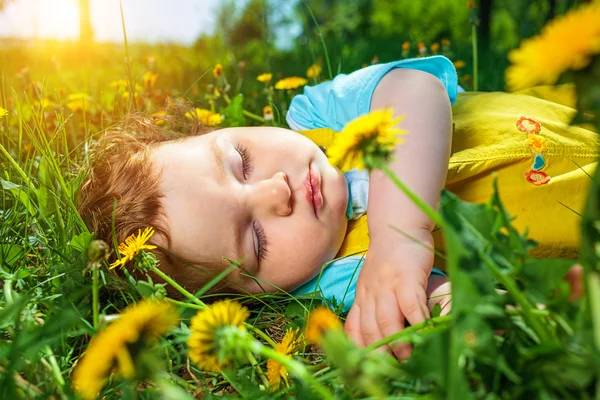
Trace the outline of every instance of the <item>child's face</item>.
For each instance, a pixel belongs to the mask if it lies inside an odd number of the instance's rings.
[[[340,248],[347,226],[345,213],[348,199],[347,184],[341,173],[330,165],[325,155],[312,141],[295,132],[280,128],[261,127],[257,128],[231,128],[160,145],[153,153],[153,163],[156,171],[162,171],[161,186],[165,194],[162,202],[172,240],[170,251],[193,262],[221,261],[223,256],[233,259],[242,259],[244,268],[256,277],[265,290],[274,290],[267,282],[285,290],[291,290],[313,277],[324,263],[332,259]],[[249,280],[244,289],[254,292],[262,291],[257,284]],[[202,273],[190,268],[190,275]]]

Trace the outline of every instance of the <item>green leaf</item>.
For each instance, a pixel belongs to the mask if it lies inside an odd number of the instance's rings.
[[[225,125],[232,127],[237,127],[245,125],[245,119],[243,113],[243,94],[239,94],[234,97],[232,101],[226,108],[222,110],[222,113],[225,117]]]
[[[24,248],[18,245],[12,244],[2,244],[0,247],[0,265],[7,265],[12,268],[25,254]]]
[[[529,296],[537,303],[547,304],[548,300],[554,298],[562,298],[563,302],[568,297],[569,291],[569,284],[563,279],[570,267],[574,264],[573,260],[555,259],[534,259],[527,262],[523,265],[522,276],[521,280]],[[557,292],[561,292],[563,296],[558,296]]]
[[[56,196],[53,190],[53,184],[50,173],[50,168],[48,159],[45,157],[41,157],[38,169],[39,173],[40,186],[36,191],[36,195],[41,215],[46,216],[53,214],[57,208]]]
[[[93,239],[94,235],[87,232],[82,232],[82,233],[73,237],[69,243],[71,247],[84,254],[87,254],[87,249],[90,243]]]
[[[35,216],[36,214],[36,210],[33,203],[30,199],[28,192],[24,190],[21,186],[11,182],[0,178],[0,183],[3,189],[8,191],[12,194],[14,198],[18,200],[25,206],[27,210],[30,215]]]

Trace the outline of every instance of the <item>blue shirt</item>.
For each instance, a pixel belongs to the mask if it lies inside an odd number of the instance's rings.
[[[306,130],[318,128],[329,128],[339,132],[350,121],[370,111],[372,95],[378,83],[386,73],[395,68],[409,68],[428,72],[439,78],[446,88],[452,105],[459,90],[456,71],[451,61],[441,55],[425,58],[409,59],[370,66],[347,75],[339,75],[332,81],[325,82],[312,87],[306,87],[302,95],[295,96],[285,119],[293,130]],[[364,256],[347,256],[330,262],[324,265],[320,274],[293,291],[294,295],[317,293],[331,306],[337,307],[344,312],[349,311],[355,299],[357,278],[364,262]],[[355,219],[361,216],[368,208],[368,173],[354,170],[344,174],[349,187],[349,218]],[[433,269],[432,273],[444,275],[441,271]]]
[[[350,74],[340,74],[331,81],[324,82],[314,86],[305,87],[304,94],[295,96],[292,101],[286,117],[287,122],[291,129],[298,130],[306,130],[318,128],[329,128],[339,132],[350,121],[361,115],[366,114],[370,111],[372,95],[377,85],[383,76],[393,69],[398,68],[406,68],[418,70],[430,73],[437,77],[443,83],[446,88],[451,104],[455,102],[459,88],[456,71],[451,61],[444,56],[432,56],[432,57],[408,59],[382,64],[377,64],[361,69]]]

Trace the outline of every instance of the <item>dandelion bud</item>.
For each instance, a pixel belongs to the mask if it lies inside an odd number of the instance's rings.
[[[88,258],[92,262],[98,262],[106,259],[109,253],[109,247],[107,243],[102,240],[93,240],[89,245],[87,251]]]

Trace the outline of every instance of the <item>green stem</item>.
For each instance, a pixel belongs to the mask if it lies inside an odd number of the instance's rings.
[[[473,62],[473,87],[474,91],[478,91],[478,55],[477,34],[476,25],[472,24],[472,40]]]
[[[255,340],[250,343],[250,350],[252,352],[273,360],[284,366],[289,373],[310,385],[318,394],[320,399],[334,400],[334,397],[330,391],[310,374],[303,364],[287,356],[281,354],[271,348],[266,346]]]
[[[248,330],[253,332],[254,333],[259,336],[273,347],[276,345],[276,342],[267,335],[262,331],[259,329],[248,323],[243,324]]]
[[[47,345],[44,349],[46,354],[47,354],[50,364],[50,365],[54,378],[59,385],[59,387],[62,393],[62,387],[64,387],[65,383],[65,381],[63,377],[59,366],[58,365],[56,358],[53,353],[50,347]]]
[[[166,297],[165,300],[178,306],[188,308],[199,310],[201,311],[206,309],[206,307],[200,306],[201,305],[187,303]]]
[[[194,302],[195,304],[186,303],[173,299],[167,297],[166,299],[167,301],[182,307],[190,308],[195,309],[201,311],[206,309],[207,305],[192,294],[184,289],[173,280],[157,268],[154,266],[153,271],[164,280],[171,285],[186,297]],[[272,339],[259,329],[248,323],[244,323],[245,328],[253,332],[259,336],[268,343],[274,347],[276,343]]]
[[[135,104],[135,82],[134,82],[131,70],[131,61],[129,53],[128,40],[127,38],[126,27],[124,19],[124,14],[121,0],[119,4],[120,4],[120,9],[121,21],[123,33],[125,52],[127,73],[128,77],[129,84],[129,88],[128,88],[130,95],[128,99],[128,113],[130,113],[133,105]]]
[[[100,263],[96,262],[92,262],[92,275],[93,281],[92,279],[93,311],[93,328],[97,331],[99,324],[99,273]]]
[[[532,312],[535,308],[529,301],[525,295],[520,291],[515,282],[502,272],[495,264],[487,254],[481,254],[482,259],[494,276],[494,278],[506,288],[506,292],[511,296],[520,307],[524,319],[528,321],[531,328],[542,342],[549,341],[551,336],[546,327],[538,319],[534,313]]]
[[[320,26],[314,14],[309,6],[307,2],[304,3],[308,10],[314,23],[323,48],[326,61],[328,69],[329,76],[329,80],[334,78],[332,71],[331,65],[327,48],[324,37],[320,29]]]
[[[4,280],[4,282],[3,286],[5,298],[8,304],[12,304],[13,302],[12,288],[13,282],[13,278],[11,275],[11,277]]]
[[[381,169],[395,184],[402,192],[430,218],[438,227],[442,228],[445,224],[445,223],[440,214],[432,207],[424,201],[408,187],[386,163],[380,163],[380,165],[376,165],[376,167]]]
[[[14,168],[21,177],[27,184],[30,189],[35,192],[35,187],[31,181],[29,179],[27,175],[21,168],[2,144],[0,142],[0,151]]]
[[[178,283],[155,266],[153,266],[152,271],[163,280],[174,288],[184,296],[196,304],[206,309],[206,304],[182,287]]]
[[[249,350],[246,355],[251,364],[252,365],[259,376],[261,380],[261,381],[265,387],[269,387],[269,383],[267,377],[254,356]]]
[[[587,274],[587,285],[588,295],[591,312],[593,331],[593,339],[597,350],[600,350],[600,276],[598,272],[591,272]]]

